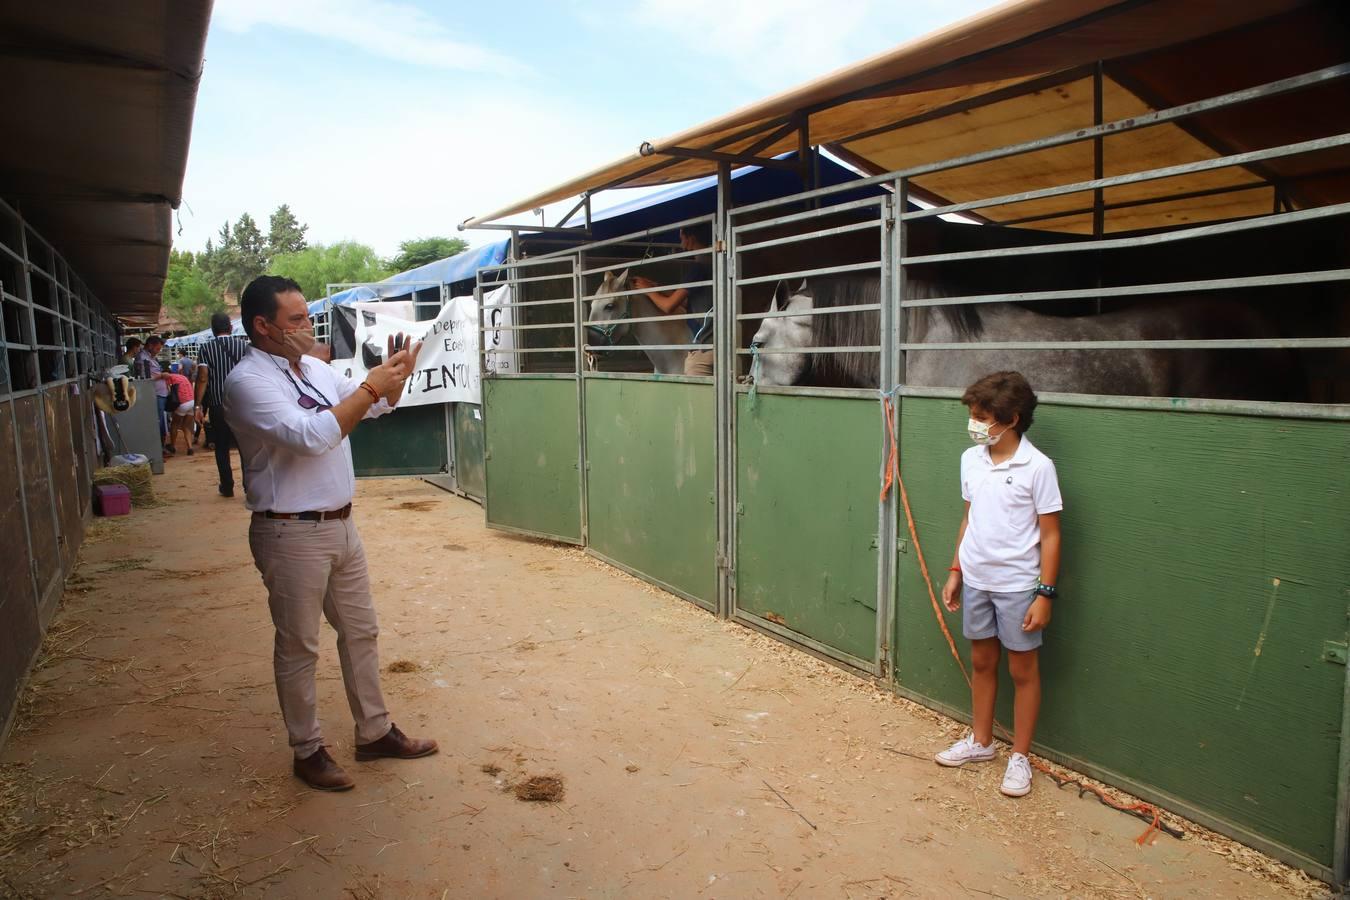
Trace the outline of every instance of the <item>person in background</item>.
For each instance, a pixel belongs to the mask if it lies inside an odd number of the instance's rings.
[[[207,432],[205,416],[205,394],[207,383],[207,369],[194,361],[193,392],[195,406],[193,428],[194,444],[201,444],[207,436]],[[208,439],[206,449],[212,449]]]
[[[235,441],[224,410],[224,386],[230,373],[247,352],[249,342],[242,336],[232,335],[232,325],[228,313],[216,312],[211,319],[212,338],[199,346],[198,361],[198,381],[205,379],[201,395],[209,421],[208,446],[213,446],[218,470],[218,493],[224,497],[234,497],[234,478],[230,458],[230,451]],[[244,474],[244,487],[247,492],[247,473]]]
[[[133,367],[131,377],[138,377],[139,373],[134,371],[134,367],[143,344],[140,338],[132,337],[125,342],[125,351],[122,357],[122,363]]]
[[[385,362],[370,369],[359,383],[306,354],[315,343],[305,299],[296,281],[276,276],[259,276],[241,294],[241,317],[251,342],[246,356],[232,369],[225,386],[226,413],[237,436],[247,479],[246,506],[253,511],[248,544],[266,589],[274,626],[274,677],[293,756],[293,774],[314,789],[340,791],[354,787],[354,781],[329,754],[323,740],[318,713],[315,675],[319,653],[321,614],[335,628],[344,686],[355,723],[355,759],[363,761],[385,757],[411,760],[438,752],[436,741],[406,736],[391,719],[382,694],[377,645],[378,629],[365,552],[352,516],[355,480],[348,434],[363,420],[390,412],[398,401],[421,344],[396,352],[391,337]]]
[[[713,338],[713,294],[711,285],[700,285],[665,291],[651,290],[645,295],[665,314],[702,314],[702,318],[687,319],[693,344],[711,343]],[[710,254],[702,254],[683,260],[679,283],[711,281],[713,275]],[[685,252],[708,250],[711,245],[711,225],[704,223],[681,228],[679,234],[681,248]],[[685,361],[685,374],[693,376],[713,376],[715,351],[695,349],[690,351]],[[635,289],[649,289],[657,287],[654,281],[639,275],[632,275],[631,283]]]
[[[178,369],[179,373],[185,376],[189,382],[195,384],[195,373],[197,362],[190,356],[187,347],[180,347],[178,351],[179,356],[177,360]]]
[[[186,376],[172,369],[178,368],[176,363],[170,371],[164,374],[164,380],[169,390],[168,401],[173,398],[175,390],[179,403],[168,410],[170,421],[167,442],[166,453],[177,453],[177,435],[182,433],[188,456],[194,455],[191,436],[191,426],[195,418],[195,405],[193,387]]]
[[[172,456],[174,451],[168,447],[168,419],[166,411],[166,405],[168,393],[168,383],[164,378],[164,370],[157,358],[163,346],[163,337],[153,334],[147,337],[144,344],[136,355],[134,367],[137,377],[153,379],[158,412],[161,441],[165,446],[165,452]]]

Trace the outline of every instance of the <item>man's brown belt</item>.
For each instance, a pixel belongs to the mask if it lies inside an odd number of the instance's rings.
[[[310,511],[294,513],[280,513],[269,511],[257,511],[252,514],[256,517],[272,519],[291,520],[323,521],[347,519],[350,515],[353,507],[350,503],[337,510],[327,511]]]

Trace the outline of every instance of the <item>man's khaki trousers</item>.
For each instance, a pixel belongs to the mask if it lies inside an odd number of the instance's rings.
[[[355,722],[356,743],[376,742],[389,731],[391,722],[381,693],[377,644],[378,626],[371,594],[364,548],[352,518],[317,522],[313,521],[270,519],[254,516],[249,533],[252,556],[269,592],[269,605],[275,629],[274,672],[280,706],[295,757],[301,760],[323,746],[317,708],[315,675],[318,656],[321,611],[337,632],[337,646],[347,699]]]

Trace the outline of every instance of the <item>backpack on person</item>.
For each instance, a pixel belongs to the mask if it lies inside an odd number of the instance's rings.
[[[182,402],[180,395],[180,385],[176,382],[170,385],[165,404],[165,412],[172,413],[178,409]]]

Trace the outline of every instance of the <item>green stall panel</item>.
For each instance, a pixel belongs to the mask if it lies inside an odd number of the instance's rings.
[[[457,489],[481,502],[485,498],[486,475],[484,465],[484,433],[481,406],[457,402],[451,406],[454,432],[455,468]]]
[[[717,591],[716,547],[717,543],[715,397],[712,384],[622,379],[590,378],[586,382],[589,547],[597,555],[709,609],[716,609]]]
[[[1061,592],[1041,655],[1044,701],[1036,742],[1051,754],[1295,861],[1331,866],[1347,669],[1327,657],[1346,640],[1350,593],[1350,429],[1343,422],[1042,405],[1029,437],[1056,462],[1064,499]],[[901,467],[929,571],[945,579],[961,514],[959,456],[966,447],[966,411],[956,401],[906,398],[901,415]],[[895,676],[901,689],[938,706],[969,712],[968,690],[936,623],[912,545],[899,555]],[[1003,673],[998,720],[1011,725],[1011,686]],[[958,613],[946,617],[967,662]],[[902,510],[899,537],[909,538]]]
[[[574,379],[485,379],[483,383],[483,412],[485,419],[486,519],[489,526],[572,543],[581,543],[581,531],[577,386]]]
[[[877,540],[882,437],[879,406],[876,400],[760,393],[756,398],[738,394],[737,433],[737,532],[736,611],[779,625],[822,646],[816,648],[870,671],[876,660],[878,561]]]
[[[448,472],[448,449],[444,409],[441,404],[400,408],[380,418],[360,423],[350,436],[354,467],[357,477],[430,474]]]

